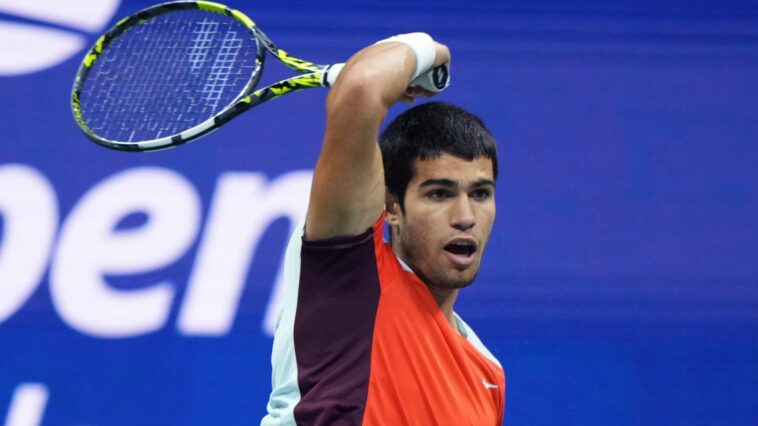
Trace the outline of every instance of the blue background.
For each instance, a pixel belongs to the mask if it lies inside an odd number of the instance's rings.
[[[277,44],[294,55],[319,62],[340,62],[363,46],[396,33],[425,30],[451,47],[453,85],[439,97],[481,115],[499,141],[502,171],[498,183],[498,216],[478,282],[462,293],[456,308],[504,365],[507,374],[506,425],[758,425],[758,42],[758,5],[748,1],[532,2],[442,1],[318,2],[229,2],[249,15]],[[256,424],[263,415],[269,391],[271,337],[261,327],[288,230],[287,220],[278,220],[268,229],[252,262],[230,333],[207,338],[177,333],[176,321],[199,241],[176,261],[154,273],[108,279],[121,289],[140,288],[169,278],[178,289],[165,328],[131,338],[103,339],[75,330],[62,321],[51,301],[47,273],[29,299],[0,326],[0,420],[7,411],[15,388],[22,383],[43,383],[50,392],[42,424],[132,425],[137,424]],[[55,67],[27,75],[0,78],[0,167],[13,162],[38,169],[55,187],[61,225],[89,188],[120,171],[147,166],[166,168],[185,176],[201,195],[204,224],[218,176],[228,171],[261,172],[271,179],[293,170],[313,169],[323,131],[325,91],[316,90],[288,96],[247,113],[212,135],[179,149],[138,155],[110,151],[88,142],[71,119],[68,94],[83,51]],[[111,23],[150,2],[124,1]],[[274,60],[267,62],[266,82],[287,74]],[[87,33],[89,45],[98,37]]]

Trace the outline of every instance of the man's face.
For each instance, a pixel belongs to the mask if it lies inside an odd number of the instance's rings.
[[[430,287],[441,290],[448,290],[468,286],[474,279],[479,269],[483,252],[491,231],[495,215],[494,185],[492,159],[482,157],[469,161],[447,154],[443,154],[438,158],[416,161],[414,178],[408,184],[405,199],[405,211],[401,210],[398,203],[391,201],[388,218],[393,234],[393,249]]]

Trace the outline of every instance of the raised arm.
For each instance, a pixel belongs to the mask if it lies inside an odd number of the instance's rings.
[[[402,99],[410,99],[416,96],[429,96],[433,94],[421,88],[409,88],[409,83],[417,67],[417,52],[402,42],[387,42],[370,46],[357,53],[346,63],[327,98],[327,121],[322,149],[315,171],[306,223],[305,237],[309,240],[316,240],[339,236],[359,235],[375,222],[383,210],[385,199],[385,186],[381,154],[377,141],[380,126],[391,106]],[[445,46],[434,42],[435,55],[433,66],[449,62],[449,51]]]

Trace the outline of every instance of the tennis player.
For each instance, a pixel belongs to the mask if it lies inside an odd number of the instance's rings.
[[[500,425],[504,413],[505,381],[503,368],[452,308],[459,292],[475,280],[495,216],[496,149],[494,139],[479,119],[455,106],[436,102],[424,103],[403,113],[386,128],[377,145],[377,135],[389,108],[399,101],[434,93],[410,84],[437,64],[450,63],[448,48],[422,32],[395,36],[359,51],[346,64],[327,98],[327,122],[322,150],[315,171],[306,223],[291,239],[285,257],[286,276],[282,310],[274,339],[272,391],[262,425]],[[390,243],[383,240],[385,223],[389,228]]]

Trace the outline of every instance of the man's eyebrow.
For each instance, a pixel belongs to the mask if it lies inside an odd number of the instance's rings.
[[[419,186],[420,187],[436,186],[455,187],[457,186],[456,182],[450,179],[441,178],[439,179],[429,179],[421,183]]]
[[[471,187],[490,186],[495,187],[495,183],[493,179],[482,178],[472,183]]]
[[[450,179],[442,178],[436,179],[429,179],[418,185],[422,188],[430,186],[441,186],[453,188],[459,186],[456,182]],[[475,181],[469,186],[473,188],[485,186],[495,186],[494,180],[486,178],[482,178]]]

